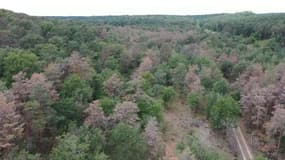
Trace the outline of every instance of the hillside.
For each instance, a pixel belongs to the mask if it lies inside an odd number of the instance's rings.
[[[285,159],[285,108],[284,104],[285,82],[285,14],[256,14],[249,12],[240,13],[191,16],[157,15],[134,16],[50,17],[36,17],[1,9],[0,14],[0,159],[11,160],[165,160],[220,160],[249,159],[253,156],[260,160],[266,159],[279,160]]]

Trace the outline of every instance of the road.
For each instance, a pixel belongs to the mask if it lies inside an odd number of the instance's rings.
[[[242,160],[254,160],[254,157],[248,145],[246,140],[245,139],[241,130],[240,127],[239,127],[231,129],[233,130],[233,132],[234,136],[241,154]]]

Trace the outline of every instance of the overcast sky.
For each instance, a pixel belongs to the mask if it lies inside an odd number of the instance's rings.
[[[2,8],[31,15],[44,16],[81,16],[104,15],[136,15],[157,14],[180,15],[193,15],[200,14],[223,13],[232,13],[244,11],[252,11],[256,13],[281,12],[285,12],[285,0],[0,0],[0,8]]]

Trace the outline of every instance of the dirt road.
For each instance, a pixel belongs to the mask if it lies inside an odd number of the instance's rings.
[[[253,155],[248,145],[246,140],[245,139],[241,130],[240,127],[236,127],[238,128],[232,128],[233,132],[238,148],[239,148],[242,160],[254,160]]]

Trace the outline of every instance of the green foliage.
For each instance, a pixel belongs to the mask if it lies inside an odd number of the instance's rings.
[[[151,89],[151,88],[153,85],[154,81],[154,77],[151,72],[145,72],[144,74],[143,72],[142,79],[143,77],[142,84],[142,88],[146,91],[150,89]]]
[[[201,111],[205,108],[202,108],[206,106],[203,106],[203,104],[204,98],[202,94],[197,92],[193,92],[195,93],[190,93],[188,96],[187,101],[191,108],[192,109],[196,112],[199,111]]]
[[[172,54],[168,62],[168,64],[171,68],[175,68],[180,64],[185,64],[183,65],[187,64],[187,60],[182,54],[174,53],[176,54]]]
[[[4,92],[3,91],[7,90],[6,84],[2,81],[0,79],[0,92]]]
[[[74,98],[63,98],[61,99],[53,105],[53,107],[57,113],[58,115],[59,120],[58,121],[58,128],[64,129],[65,128],[71,123],[69,122],[81,122],[82,118],[82,113],[84,109],[83,106],[82,106],[75,101]]]
[[[59,138],[59,142],[57,146],[53,148],[52,153],[51,151],[50,159],[57,160],[67,159],[74,160],[83,160],[87,158],[88,153],[89,145],[85,143],[81,143],[79,137],[75,135],[67,133]]]
[[[224,77],[228,79],[232,79],[233,73],[234,64],[232,62],[228,61],[224,61],[224,63],[223,61],[221,65],[220,69],[221,67],[221,72],[222,72]]]
[[[222,80],[216,81],[213,85],[213,91],[219,93],[223,95],[227,94],[229,91],[229,86],[228,82],[224,79],[220,79]]]
[[[45,43],[47,44],[40,44],[36,45],[34,49],[33,49],[35,54],[36,53],[39,57],[47,62],[53,61],[60,58],[64,56],[64,55],[63,51],[58,48],[55,44]]]
[[[95,153],[95,155],[100,152],[101,152],[105,149],[106,141],[105,137],[100,129],[96,128],[90,128],[86,126],[81,126],[80,128],[74,131],[74,133],[78,136],[79,136],[81,144],[82,143],[87,143],[89,146],[89,155],[91,152],[91,156],[89,156],[92,160],[92,157]],[[100,155],[99,157],[103,155],[98,154]]]
[[[76,133],[67,133],[58,138],[58,145],[53,148],[51,153],[50,155],[50,159],[55,160],[69,159],[72,160],[107,160],[108,158],[102,151],[104,144],[104,138],[101,133],[100,130],[96,129],[88,129],[87,127],[83,127],[77,131],[74,132]]]
[[[255,156],[255,160],[269,160],[269,159],[265,157],[260,154],[256,157]]]
[[[140,99],[138,101],[138,106],[140,110],[139,114],[140,118],[144,118],[142,119],[149,117],[156,117],[158,121],[162,121],[163,119],[163,112],[164,108],[162,104],[163,104],[162,102],[158,100],[154,100],[150,98],[144,97],[140,97]]]
[[[11,82],[12,76],[22,71],[28,74],[26,75],[29,76],[33,73],[36,72],[38,72],[40,67],[38,59],[38,57],[32,53],[20,50],[16,50],[8,53],[7,57],[4,58],[4,74],[7,79],[8,84],[12,83]]]
[[[41,160],[41,158],[40,154],[32,154],[24,150],[22,150],[15,152],[16,151],[11,152],[3,158],[5,159],[3,160]]]
[[[187,69],[186,65],[182,63],[178,63],[176,67],[172,69],[171,70],[171,82],[175,88],[175,89],[182,90],[183,90],[184,85],[184,81],[186,73],[187,73]]]
[[[165,103],[168,104],[174,101],[175,98],[177,94],[173,88],[174,87],[164,87],[162,91],[162,98]]]
[[[40,43],[43,42],[43,37],[37,34],[31,33],[26,35],[20,39],[20,46],[24,48],[31,48],[35,46],[35,45]]]
[[[143,138],[138,129],[132,127],[125,124],[120,123],[120,124],[116,126],[117,127],[113,129],[109,138],[108,151],[112,160],[144,160],[146,155],[146,149],[147,151],[146,143]]]
[[[144,126],[149,117],[155,117],[163,123],[163,109],[172,103],[178,94],[182,96],[188,94],[187,100],[190,107],[195,111],[206,115],[214,128],[219,129],[235,126],[240,112],[237,102],[243,93],[230,87],[250,65],[257,63],[262,65],[266,74],[275,68],[285,58],[285,26],[284,20],[285,14],[264,14],[260,15],[247,12],[232,14],[223,14],[199,16],[149,16],[57,17],[39,18],[0,9],[0,92],[10,93],[13,75],[21,71],[25,72],[28,79],[33,73],[45,71],[48,82],[46,87],[40,86],[34,86],[29,95],[25,95],[26,86],[19,91],[22,85],[16,87],[11,100],[15,98],[15,102],[24,122],[25,134],[20,141],[15,141],[16,147],[12,147],[14,151],[7,151],[10,159],[29,160],[39,159],[104,160],[111,159],[103,152],[109,152],[112,160],[123,159],[137,160],[145,158],[145,144],[138,129],[123,124],[105,128],[104,132],[91,128],[81,126],[85,117],[83,111],[91,100],[99,100],[100,106],[108,118],[112,117],[112,113],[117,102],[128,101],[136,102],[139,108],[140,126]],[[188,142],[180,145],[181,149],[190,148],[196,158],[204,160],[225,159],[221,155],[199,143],[197,139],[192,137]],[[140,80],[133,77],[144,56],[151,56],[152,70],[141,74]],[[80,63],[76,57],[72,59],[73,63],[67,63],[68,57],[73,51],[78,52],[85,60],[90,59],[92,63]],[[97,71],[89,74],[83,79],[70,73],[80,74],[81,71]],[[194,72],[196,77],[185,77],[189,70],[189,66],[197,66]],[[203,91],[193,92],[189,84],[200,85]],[[60,93],[60,99],[56,94],[52,99],[46,88]],[[252,73],[245,79],[249,79],[259,73]],[[23,145],[29,148],[29,152],[23,151]],[[280,152],[284,143],[282,138],[280,148]],[[191,92],[186,94],[186,85]],[[38,76],[30,83],[36,83]],[[54,141],[59,135],[58,144]],[[41,157],[35,153],[39,153],[46,157]],[[110,79],[111,75],[121,75],[114,77]],[[283,78],[275,76],[278,81]],[[76,63],[79,67],[70,66]],[[275,79],[269,76],[269,81]],[[191,78],[196,79],[193,84]],[[106,86],[102,84],[107,81]],[[116,98],[106,97],[108,95]],[[98,112],[102,113],[99,107]]]
[[[97,73],[95,73],[92,78],[91,82],[89,83],[92,85],[90,85],[93,91],[92,93],[93,93],[92,97],[93,99],[97,99],[101,97],[104,93],[103,84],[103,80],[101,75]]]
[[[79,76],[75,75],[72,75],[68,77],[67,78],[64,82],[63,87],[60,93],[60,96],[63,98],[75,98],[73,99],[77,102],[84,104],[91,100],[92,96],[92,89],[88,84],[86,81],[82,80]]]
[[[170,72],[169,66],[166,64],[164,63],[159,65],[154,73],[155,83],[163,85],[168,85],[170,81],[170,75],[169,70]]]
[[[115,99],[107,97],[104,97],[100,99],[100,106],[103,110],[106,115],[111,115],[109,114],[113,113],[113,111],[116,105],[116,103]]]
[[[227,158],[225,155],[216,151],[212,148],[208,148],[207,146],[203,146],[199,141],[199,139],[194,136],[190,135],[185,137],[183,143],[179,145],[179,149],[182,151],[187,148],[188,146],[192,154],[194,154],[197,159],[202,160],[226,160]]]
[[[209,117],[211,123],[214,128],[219,129],[236,126],[236,124],[240,114],[240,110],[237,102],[231,97],[220,97],[222,98],[217,99],[217,101],[213,107],[211,107]]]

